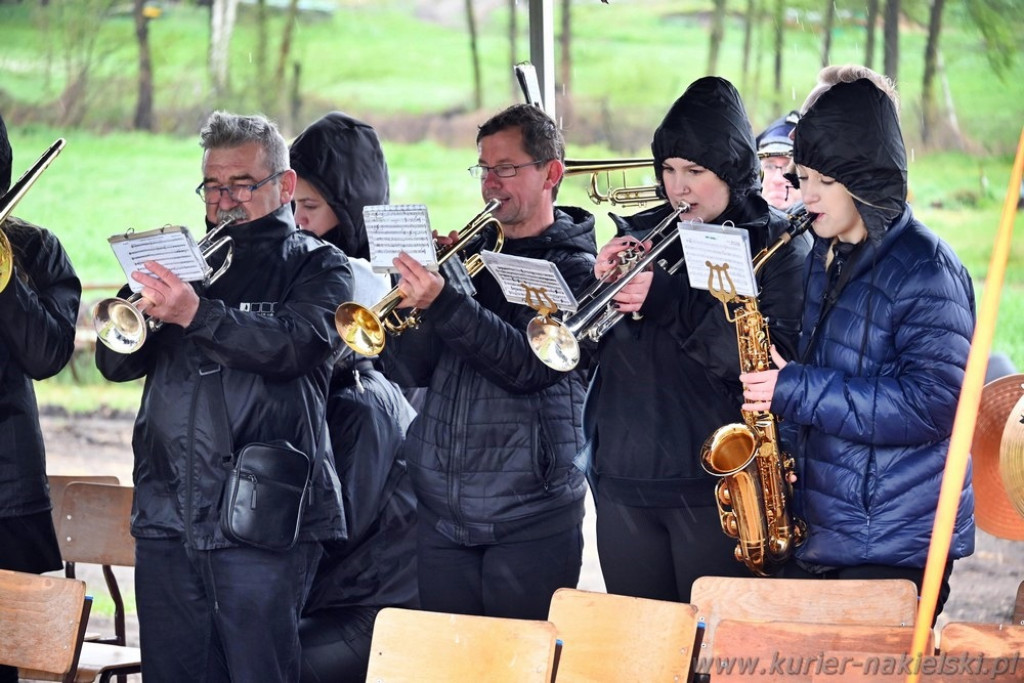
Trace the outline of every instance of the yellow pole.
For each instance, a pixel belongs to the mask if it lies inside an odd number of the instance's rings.
[[[912,641],[911,662],[921,662],[930,632],[945,564],[947,559],[962,486],[966,473],[968,457],[973,437],[998,310],[998,306],[1010,249],[1013,226],[1024,167],[1024,129],[1022,129],[998,231],[996,237],[966,368],[964,381],[957,409],[938,502]],[[918,683],[921,667],[915,667],[907,677],[907,683]]]

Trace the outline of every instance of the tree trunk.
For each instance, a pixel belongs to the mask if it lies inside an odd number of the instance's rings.
[[[256,82],[260,84],[268,84],[268,63],[267,53],[269,38],[267,0],[257,0],[257,41],[254,59],[256,70]],[[258,92],[259,108],[268,115],[272,115],[273,99],[276,89],[272,87],[259,87]]]
[[[865,50],[864,66],[873,70],[873,58],[875,50],[875,42],[876,28],[878,17],[878,4],[879,0],[868,0],[867,7]]]
[[[275,71],[273,84],[274,84],[273,92],[278,93],[281,100],[280,107],[282,111],[286,111],[290,108],[285,104],[288,97],[286,91],[285,74],[290,54],[295,27],[298,19],[298,0],[290,0],[278,56],[278,60]]]
[[[753,28],[758,19],[758,4],[757,0],[747,0],[744,28],[742,63],[742,88],[744,92],[749,92],[749,69],[752,40]]]
[[[774,99],[773,105],[777,116],[780,112],[781,108],[782,74],[783,60],[783,39],[785,0],[776,0],[775,4],[774,17],[775,34],[774,35]]]
[[[901,0],[885,0],[884,11],[884,72],[894,83],[898,84],[899,40],[899,20],[901,8]]]
[[[209,64],[210,75],[215,97],[218,101],[228,92],[229,82],[229,66],[230,44],[236,18],[238,0],[212,0],[210,9],[211,17]]]
[[[509,51],[509,63],[515,65],[519,63],[517,52],[517,43],[518,27],[517,22],[518,16],[517,11],[517,0],[507,0],[509,17],[508,31]],[[512,98],[517,101],[520,96],[520,90],[515,77],[510,80]]]
[[[714,0],[710,37],[709,53],[707,71],[708,74],[716,74],[718,71],[717,63],[722,41],[724,37],[724,23],[726,7],[726,0]]]
[[[834,0],[825,0],[826,5],[823,32],[823,39],[821,57],[821,63],[822,69],[830,64],[830,56],[832,32],[834,26],[835,12],[835,4]]]
[[[561,53],[560,58],[560,76],[562,93],[568,95],[571,91],[571,0],[562,0],[561,33],[559,40]]]
[[[936,106],[933,87],[936,73],[936,65],[941,29],[944,0],[933,0],[930,13],[929,26],[924,58],[924,70],[922,84],[922,112],[921,131],[922,139],[925,143],[929,142],[936,119]]]
[[[473,101],[475,110],[482,109],[482,82],[481,78],[477,29],[473,4],[473,0],[465,0],[465,7],[467,24],[470,38],[470,46],[474,85],[474,94]]]
[[[134,11],[135,31],[139,49],[139,68],[138,97],[134,120],[134,128],[138,130],[153,131],[153,77],[152,66],[148,36],[148,26],[149,18],[145,14],[145,0],[134,0]]]

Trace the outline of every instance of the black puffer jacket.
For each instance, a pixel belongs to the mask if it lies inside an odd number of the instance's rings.
[[[123,381],[147,377],[133,438],[135,498],[131,532],[139,538],[168,538],[184,536],[188,545],[202,550],[230,546],[218,527],[218,500],[227,471],[222,464],[229,437],[235,449],[252,442],[285,439],[311,456],[319,450],[321,462],[298,540],[303,541],[342,538],[346,530],[339,484],[324,423],[331,357],[338,340],[333,324],[334,308],[350,296],[350,269],[341,251],[295,228],[290,207],[284,206],[268,216],[226,229],[234,241],[234,264],[201,298],[198,312],[188,329],[168,324],[130,356],[97,347],[97,367],[108,380]],[[215,375],[200,376],[200,370],[219,366],[230,424],[225,425],[214,392],[220,391]]]
[[[417,360],[425,360],[413,382],[429,388],[423,409],[410,428],[404,449],[419,504],[418,513],[453,541],[469,545],[533,539],[553,535],[578,524],[582,520],[585,485],[582,472],[572,464],[582,445],[581,416],[584,393],[584,369],[563,373],[547,368],[531,351],[524,331],[535,313],[530,307],[509,303],[487,270],[475,277],[476,297],[464,296],[448,283],[426,313],[421,328],[390,339],[384,353],[389,363],[400,362],[415,370]],[[591,284],[595,250],[594,217],[581,209],[562,207],[555,211],[555,223],[539,236],[505,241],[504,253],[548,260],[556,265],[569,287],[577,294]]]
[[[722,425],[741,421],[742,392],[738,377],[740,370],[735,326],[726,319],[722,304],[703,289],[691,289],[685,266],[673,275],[658,266],[638,321],[628,315],[601,339],[598,354],[599,367],[587,403],[587,421],[595,430],[591,480],[614,501],[639,507],[714,506],[713,478],[703,471],[698,459],[702,442]],[[680,157],[707,167],[729,185],[730,197],[726,211],[712,222],[733,224],[749,232],[752,256],[778,239],[790,223],[760,197],[759,168],[754,141],[740,98],[729,82],[712,77],[697,80],[676,102],[655,134],[652,149],[658,176],[665,158]],[[785,357],[792,357],[795,350],[802,302],[801,273],[809,245],[805,236],[779,249],[758,274],[760,312],[770,320],[770,336]],[[645,234],[672,210],[667,204],[629,217],[620,223],[619,233]],[[682,256],[681,247],[668,248],[663,259],[674,265]]]
[[[0,444],[0,518],[30,515],[51,509],[46,482],[44,444],[40,430],[38,411],[32,382],[54,376],[65,366],[74,351],[75,328],[81,292],[81,284],[57,238],[48,231],[10,216],[1,227],[11,243],[17,265],[7,286],[0,293]]]

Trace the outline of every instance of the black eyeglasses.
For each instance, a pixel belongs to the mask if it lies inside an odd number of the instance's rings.
[[[286,171],[279,171],[259,182],[252,184],[235,184],[228,186],[209,185],[202,183],[195,189],[196,194],[207,204],[218,204],[221,197],[225,192],[234,202],[243,203],[251,200],[254,192],[264,185],[282,175]]]
[[[520,164],[501,164],[491,167],[483,165],[475,165],[467,169],[471,176],[477,179],[484,179],[488,173],[493,173],[498,177],[505,178],[517,176],[518,169],[547,163],[548,160],[539,160]]]

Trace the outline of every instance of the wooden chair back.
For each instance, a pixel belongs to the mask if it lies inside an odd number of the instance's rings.
[[[1024,581],[1022,581],[1018,587],[1012,619],[1014,624],[1024,626]]]
[[[708,674],[718,624],[724,619],[760,622],[780,621],[809,623],[858,624],[885,626],[913,626],[916,616],[918,598],[915,585],[907,579],[844,580],[709,577],[699,577],[692,585],[691,600],[698,610],[698,623],[704,627],[696,671]]]
[[[940,630],[939,641],[939,653],[950,655],[985,655],[986,659],[1016,657],[1020,659],[1017,672],[1024,680],[1024,657],[1020,657],[1024,650],[1024,626],[1012,624],[957,622],[949,622]]]
[[[36,669],[55,676],[55,680],[73,681],[76,670],[89,609],[84,582],[71,579],[0,570],[0,664]]]
[[[61,509],[65,488],[72,482],[82,481],[96,483],[119,485],[119,479],[112,475],[47,475],[52,506],[52,515],[55,529],[60,529],[60,519]]]
[[[552,679],[556,645],[556,629],[549,621],[543,621],[462,615],[396,608],[384,608],[376,616],[366,681],[376,683],[417,682],[456,683],[484,681],[491,683],[550,683]]]
[[[724,682],[749,683],[756,674],[756,680],[763,682],[794,683],[808,682],[829,674],[836,680],[847,680],[863,676],[865,680],[872,680],[889,672],[895,673],[899,670],[898,663],[912,648],[914,626],[891,626],[794,622],[757,622],[723,619],[718,623],[711,654],[710,667],[711,680],[715,683]]]
[[[697,608],[689,604],[638,598],[566,588],[560,588],[553,594],[547,619],[554,624],[562,645],[555,679],[560,683],[603,681],[616,682],[639,681],[687,681],[691,670],[697,627]]]

